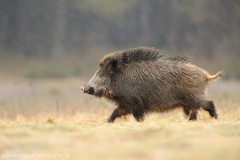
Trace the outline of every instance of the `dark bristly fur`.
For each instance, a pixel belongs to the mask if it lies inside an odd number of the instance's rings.
[[[196,120],[198,111],[201,108],[209,112],[211,117],[217,118],[216,110],[213,102],[207,99],[206,94],[207,87],[209,82],[218,78],[222,75],[220,72],[212,76],[206,71],[190,63],[190,58],[185,55],[175,56],[171,57],[163,54],[160,51],[153,48],[140,47],[136,48],[133,48],[112,53],[105,56],[100,60],[99,67],[92,79],[82,88],[83,92],[99,97],[103,97],[116,103],[117,107],[107,121],[112,122],[117,118],[131,113],[137,121],[144,121],[144,115],[149,112],[165,112],[179,107],[183,108],[185,115],[189,117],[189,120]]]

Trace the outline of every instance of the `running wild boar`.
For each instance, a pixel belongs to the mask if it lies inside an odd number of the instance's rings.
[[[99,67],[95,74],[85,86],[81,86],[81,90],[85,93],[99,97],[103,97],[115,103],[117,107],[109,117],[108,122],[114,122],[115,119],[124,115],[132,114],[137,121],[144,121],[144,115],[150,112],[166,112],[181,107],[186,116],[191,120],[197,120],[197,114],[199,109],[201,108],[209,112],[210,116],[217,119],[217,115],[213,101],[209,100],[206,95],[206,93],[208,86],[208,82],[215,80],[221,76],[221,71],[214,75],[211,75],[206,71],[192,64],[187,56],[182,55],[173,57],[162,54],[159,50],[153,48],[140,47],[119,51],[106,55],[100,60]]]

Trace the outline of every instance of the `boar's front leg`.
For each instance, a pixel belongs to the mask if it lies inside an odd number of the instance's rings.
[[[124,107],[120,105],[120,106],[117,107],[119,108],[116,108],[108,119],[109,124],[110,123],[113,123],[116,118],[119,117],[126,115],[131,113],[130,109],[126,107]]]

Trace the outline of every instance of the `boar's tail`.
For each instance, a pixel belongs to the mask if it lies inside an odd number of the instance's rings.
[[[215,80],[221,77],[222,76],[222,72],[220,71],[218,72],[214,75],[207,75],[207,80],[208,82],[211,81]]]

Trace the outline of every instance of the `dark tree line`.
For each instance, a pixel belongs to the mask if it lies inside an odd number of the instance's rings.
[[[70,49],[74,48],[82,54],[90,47],[95,46],[109,46],[117,48],[124,48],[142,45],[173,50],[179,52],[190,51],[199,54],[206,55],[210,57],[222,51],[238,55],[240,50],[240,28],[240,0],[203,0],[199,1],[185,0],[124,0],[120,1],[102,0],[50,0],[0,0],[0,50],[7,54],[22,54],[29,56],[37,55],[57,57],[67,53],[71,53]]]

